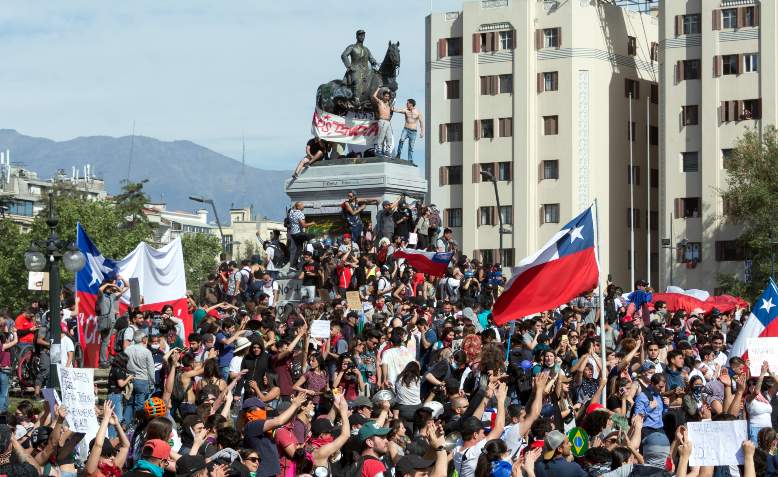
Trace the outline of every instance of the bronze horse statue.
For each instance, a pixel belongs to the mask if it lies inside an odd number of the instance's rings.
[[[373,112],[372,97],[377,88],[388,88],[394,97],[398,88],[396,79],[399,73],[400,61],[399,41],[395,43],[390,42],[384,58],[377,70],[371,69],[369,76],[362,86],[358,83],[349,88],[346,78],[333,80],[318,87],[316,95],[316,104],[318,108],[324,111],[342,116],[349,112]]]

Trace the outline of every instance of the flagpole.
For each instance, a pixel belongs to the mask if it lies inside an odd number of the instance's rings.
[[[600,372],[608,375],[606,360],[605,334],[605,313],[604,300],[605,298],[602,289],[602,265],[600,259],[600,253],[599,238],[600,234],[599,223],[599,217],[598,202],[595,197],[594,201],[596,240],[595,239],[597,260],[598,266],[598,289],[599,299],[600,321],[600,337],[601,359],[602,368]],[[602,393],[601,402],[605,406],[606,393]]]
[[[653,285],[651,278],[651,220],[650,216],[651,210],[651,180],[650,157],[650,95],[647,95],[646,100],[647,105],[646,110],[646,145],[647,149],[646,158],[646,169],[647,179],[646,183],[647,197],[646,215],[647,219],[647,250],[646,254],[647,264],[647,269],[646,274],[648,282]]]
[[[630,270],[631,278],[630,287],[634,287],[635,281],[635,229],[634,218],[635,214],[634,203],[634,185],[635,179],[633,161],[633,144],[635,140],[633,136],[634,132],[632,128],[632,102],[633,96],[631,91],[629,97],[629,123],[628,127],[629,149],[629,167],[630,189]]]

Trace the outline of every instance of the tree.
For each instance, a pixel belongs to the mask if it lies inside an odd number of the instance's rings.
[[[14,316],[30,303],[30,299],[34,296],[41,298],[48,292],[32,292],[27,289],[28,273],[24,264],[24,254],[30,245],[30,235],[21,232],[19,225],[7,218],[3,218],[0,223],[0,307]]]
[[[196,297],[202,283],[207,282],[208,274],[213,273],[218,263],[217,258],[221,250],[220,240],[217,236],[209,234],[192,233],[182,236],[182,244],[186,276],[187,288],[195,293]]]
[[[748,283],[743,283],[731,276],[722,276],[718,279],[728,291],[743,294],[750,298],[755,298],[760,294],[770,274],[773,260],[774,246],[771,242],[778,240],[778,224],[776,220],[775,201],[778,196],[778,177],[775,173],[778,168],[778,130],[773,126],[769,126],[760,134],[754,130],[748,130],[739,140],[727,165],[726,187],[721,193],[725,207],[725,220],[744,226],[744,231],[738,240],[746,252],[748,259],[752,260],[752,280]]]

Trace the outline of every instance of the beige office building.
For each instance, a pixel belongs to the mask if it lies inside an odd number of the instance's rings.
[[[662,140],[661,221],[661,237],[667,239],[662,250],[662,286],[672,282],[683,287],[716,290],[720,273],[736,274],[742,279],[746,273],[746,256],[734,241],[740,233],[739,228],[723,219],[724,206],[720,192],[726,184],[727,159],[738,139],[748,127],[760,131],[768,125],[775,125],[778,113],[778,79],[776,71],[778,8],[775,1],[733,0],[662,1],[660,9],[661,63],[661,88],[660,100]]]
[[[426,114],[430,131],[426,151],[430,201],[441,208],[444,224],[452,228],[465,254],[491,262],[499,258],[498,218],[502,217],[510,234],[505,234],[501,263],[512,264],[539,248],[572,217],[598,199],[602,270],[624,286],[630,281],[630,145],[633,153],[636,278],[646,278],[648,229],[657,229],[658,191],[658,21],[655,15],[635,11],[609,3],[586,0],[549,1],[535,0],[482,0],[465,2],[463,11],[432,13],[426,22]],[[495,175],[502,208],[497,211],[492,183],[481,180],[481,168]],[[652,248],[652,270],[656,270],[658,245]],[[657,231],[653,230],[653,244],[658,244]],[[646,206],[650,189],[652,207]]]

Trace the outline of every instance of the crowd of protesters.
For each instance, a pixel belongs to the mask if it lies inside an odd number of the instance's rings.
[[[99,429],[86,454],[73,451],[85,436],[68,430],[65,407],[50,409],[44,401],[21,401],[0,428],[0,474],[106,477],[223,476],[501,477],[634,476],[736,476],[777,475],[777,380],[766,363],[758,376],[749,375],[749,364],[727,352],[748,312],[670,312],[663,303],[630,310],[631,296],[651,294],[649,284],[639,281],[629,295],[610,283],[603,298],[590,291],[562,306],[504,326],[495,326],[490,310],[506,284],[500,266],[462,255],[448,228],[443,230],[432,206],[384,201],[373,228],[356,219],[369,203],[350,193],[343,204],[345,234],[318,238],[308,233],[303,204],[289,210],[289,247],[275,239],[264,243],[265,255],[239,263],[226,260],[190,299],[194,333],[181,337],[183,324],[166,309],[156,313],[132,310],[116,319],[103,365],[108,369],[108,394],[98,398]],[[749,439],[742,443],[743,466],[688,467],[694,446],[686,427],[688,422],[748,419]],[[400,246],[455,252],[444,277],[425,276],[393,255]],[[28,336],[34,311],[27,310],[15,319],[4,319],[0,367],[6,373],[15,342]],[[301,281],[301,301],[283,302],[278,283],[281,278]],[[330,338],[311,337],[313,320],[329,320]],[[586,435],[588,449],[575,448],[566,434],[575,428]],[[349,308],[348,291],[358,291],[362,307]]]

